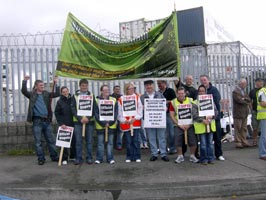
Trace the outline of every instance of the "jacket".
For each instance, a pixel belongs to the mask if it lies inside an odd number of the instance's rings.
[[[233,102],[233,118],[239,119],[243,119],[247,118],[247,117],[249,113],[249,105],[251,102],[251,100],[249,96],[245,91],[244,94],[241,94],[241,89],[237,86],[234,90],[232,94]]]
[[[115,103],[114,108],[114,121],[100,121],[100,116],[98,102],[96,99],[96,104],[94,104],[94,111],[96,123],[96,129],[101,129],[97,127],[97,123],[98,124],[102,127],[103,130],[105,126],[108,122],[110,128],[112,126],[116,123],[118,112],[118,104],[115,98],[110,96],[109,96],[108,100],[114,100]],[[102,100],[104,99],[100,96],[98,96],[97,98],[98,100]]]
[[[34,90],[32,91],[28,91],[27,86],[27,81],[25,80],[22,81],[22,86],[21,91],[24,96],[29,99],[29,104],[28,109],[27,120],[28,122],[32,122],[33,120],[33,109],[37,99],[38,95]],[[51,98],[55,98],[60,96],[60,90],[59,86],[56,86],[55,89],[56,89],[54,93],[53,92],[49,92],[45,90],[42,93],[45,104],[47,108],[48,113],[48,117],[51,123],[52,119],[52,112],[50,102],[51,104]]]
[[[71,98],[71,109],[73,116],[74,123],[81,124],[81,120],[83,116],[78,116],[77,113],[77,107],[76,96],[77,98],[80,94],[80,90],[77,90],[73,96]],[[87,124],[94,124],[94,117],[93,119],[94,113],[94,106],[92,108],[92,116],[85,116],[89,119],[89,123]],[[93,97],[93,105],[95,105],[96,102],[95,99],[94,95],[89,91],[87,91],[86,95],[92,95]]]
[[[220,116],[221,109],[220,104],[221,96],[217,88],[211,85],[213,84],[209,83],[209,87],[207,89],[207,94],[212,94],[213,96],[213,100],[214,102],[218,112],[218,116],[217,116],[216,120],[220,120],[221,117]]]
[[[64,125],[71,126],[73,127],[74,125],[73,121],[73,117],[71,109],[71,96],[70,93],[68,97],[61,95],[59,100],[57,102],[54,113],[58,124],[60,126],[64,124]]]

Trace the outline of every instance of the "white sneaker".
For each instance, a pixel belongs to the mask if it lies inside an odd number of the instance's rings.
[[[108,163],[113,164],[116,162],[113,160],[112,160]]]
[[[67,161],[65,159],[62,163],[62,165],[67,165]]]
[[[184,156],[182,155],[178,155],[178,156],[175,161],[175,163],[179,163],[184,162]]]
[[[126,163],[130,163],[132,161],[128,159],[125,160]]]
[[[136,162],[139,163],[141,162],[141,159],[137,159]]]
[[[225,161],[225,158],[223,156],[219,156],[218,159],[218,160],[223,161]]]
[[[191,156],[190,154],[190,159],[188,160],[194,163],[198,163],[200,161],[195,157],[196,156],[192,154]]]
[[[143,149],[144,149],[144,145],[142,144],[140,144],[140,148]]]
[[[95,160],[95,164],[100,164],[101,162],[99,160]]]

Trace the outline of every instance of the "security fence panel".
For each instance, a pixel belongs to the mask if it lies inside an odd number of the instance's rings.
[[[200,84],[199,76],[205,74],[209,76],[211,83],[219,89],[222,98],[221,103],[222,109],[227,112],[231,111],[232,107],[232,92],[241,78],[246,78],[248,83],[247,92],[254,88],[254,82],[257,77],[265,78],[266,62],[265,56],[256,56],[245,46],[239,42],[231,42],[229,43],[223,43],[211,44],[204,46],[198,46],[182,48],[180,50],[181,72],[179,77],[168,79],[168,87],[175,88],[174,79],[179,78],[184,82],[186,75],[192,75],[194,79],[194,86],[197,88]],[[60,51],[58,47],[54,46],[43,48],[44,45],[34,47],[20,46],[0,47],[0,65],[2,69],[0,72],[0,93],[2,97],[0,100],[0,122],[6,122],[25,121],[28,107],[28,100],[21,94],[21,85],[25,75],[30,75],[31,78],[27,86],[30,91],[33,88],[35,80],[39,79],[44,81],[46,90],[51,91],[53,84],[53,78],[57,63],[57,58]],[[124,84],[131,82],[135,85],[138,93],[143,94],[144,90],[143,80],[115,80],[111,81],[89,81],[89,90],[98,96],[101,85],[106,84],[110,87],[110,91],[112,94],[113,87],[118,84],[121,88],[121,92],[124,93]],[[59,86],[67,86],[73,95],[78,88],[78,79],[72,79],[63,77],[59,77]],[[55,107],[57,99],[52,102],[52,110]],[[156,79],[153,79],[157,90]]]

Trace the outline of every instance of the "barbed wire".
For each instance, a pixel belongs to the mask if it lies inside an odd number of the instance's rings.
[[[53,32],[45,31],[47,32],[41,33],[43,32],[38,32],[34,34],[30,33],[24,34],[21,33],[17,34],[12,34],[8,35],[6,34],[0,35],[0,47],[3,48],[46,48],[48,47],[53,48],[57,48],[61,46],[61,41],[62,43],[64,29],[60,30],[57,30]],[[116,34],[109,31],[105,29],[101,29],[98,34],[100,34],[108,39],[119,42],[120,40],[119,34]]]
[[[62,42],[64,29],[60,30],[58,30],[51,32],[47,31],[43,33],[42,32],[38,32],[34,34],[30,33],[22,34],[23,33],[16,34],[12,34],[8,35],[6,34],[0,35],[0,46],[2,49],[7,48],[60,48]],[[115,42],[118,42],[125,41],[125,38],[121,38],[120,34],[114,33],[111,32],[105,29],[99,29],[99,34],[106,38],[111,40]],[[245,45],[250,51],[254,52],[255,55],[266,55],[266,47],[261,47],[253,45]]]

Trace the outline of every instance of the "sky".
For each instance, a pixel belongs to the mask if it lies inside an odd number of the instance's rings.
[[[142,18],[149,20],[153,20],[168,17],[174,9],[174,3],[176,6],[176,10],[182,10],[201,6],[211,14],[227,32],[234,36],[235,40],[240,41],[247,45],[255,46],[266,47],[266,27],[263,21],[266,19],[265,4],[265,0],[174,0],[0,0],[0,36],[5,35],[10,35],[25,34],[29,33],[34,34],[38,32],[44,33],[48,32],[50,33],[62,30],[64,29],[68,13],[70,12],[86,25],[97,32],[101,29],[105,29],[115,33],[119,33],[119,22],[131,21]]]

